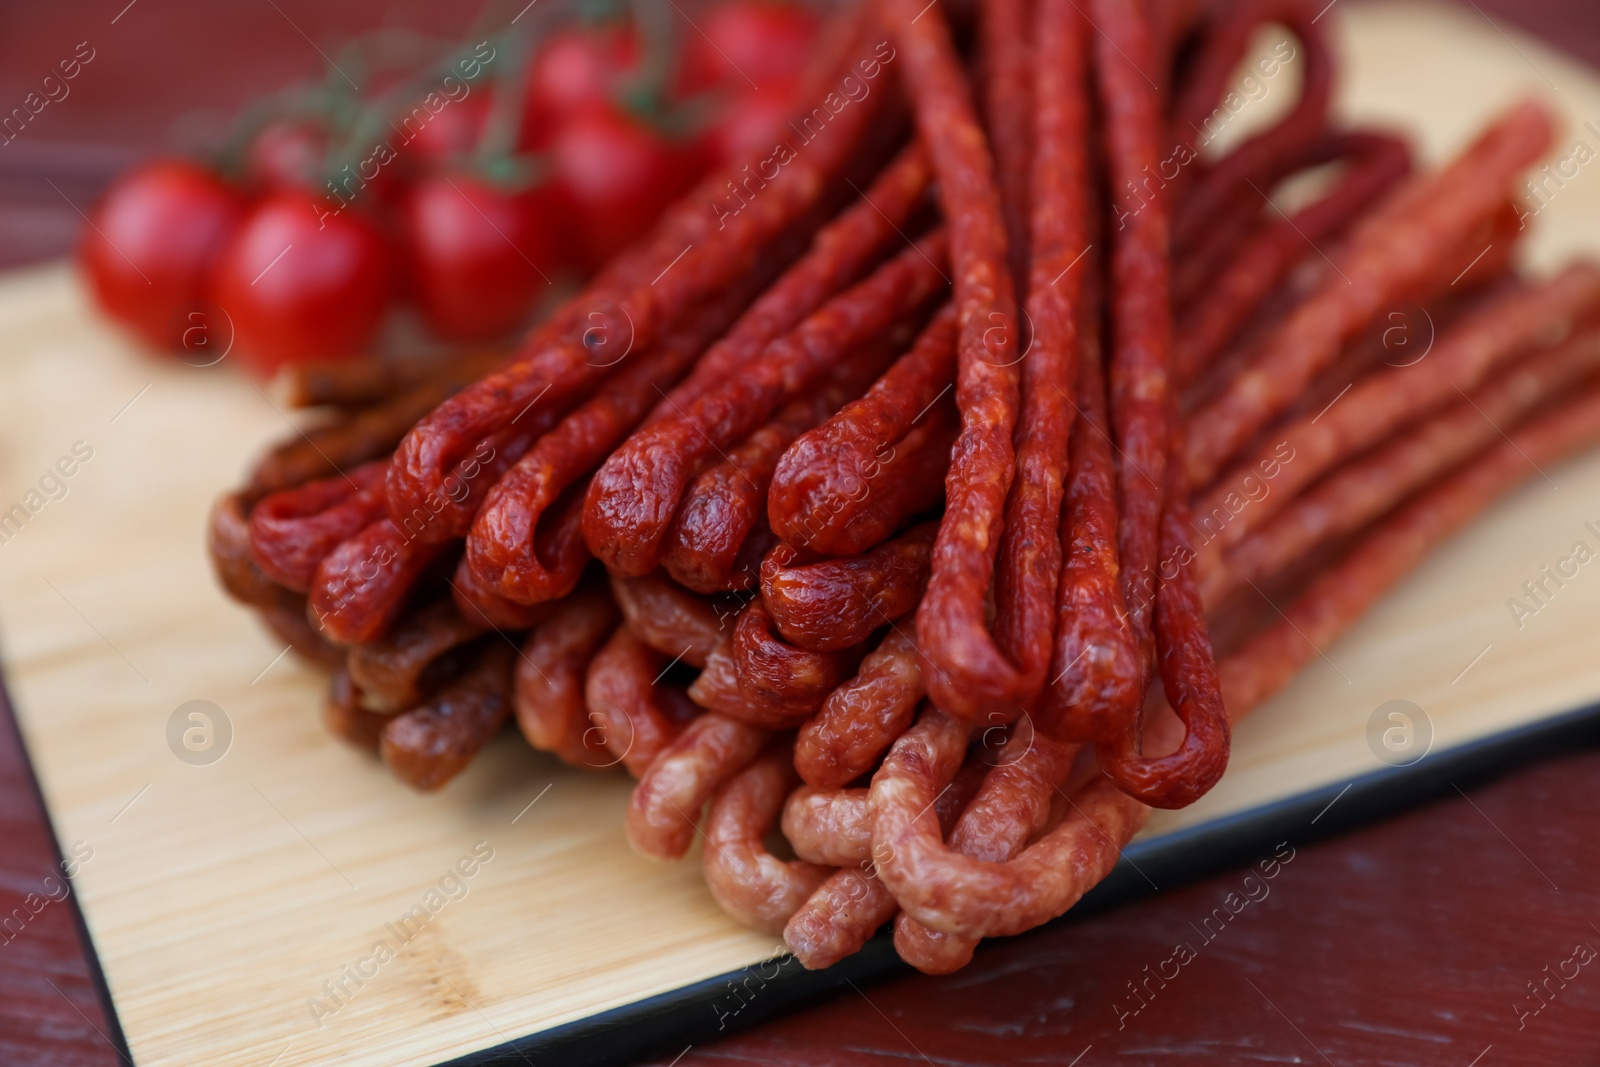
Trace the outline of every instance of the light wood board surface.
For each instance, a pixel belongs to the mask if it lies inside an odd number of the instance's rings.
[[[705,893],[697,861],[665,866],[631,854],[621,828],[629,784],[571,773],[507,735],[439,796],[418,796],[324,732],[317,718],[324,678],[296,661],[215,589],[202,553],[204,515],[215,492],[234,482],[260,444],[287,431],[287,417],[241,377],[144,359],[91,311],[69,270],[55,266],[0,281],[0,512],[22,502],[63,455],[93,453],[0,551],[0,635],[6,678],[64,850],[82,857],[75,884],[135,1058],[140,1065],[431,1064],[745,966],[779,951],[775,940],[737,928]],[[1600,454],[1548,471],[1445,548],[1287,690],[1238,728],[1230,773],[1199,805],[1155,819],[1148,834],[1171,831],[1383,768],[1366,741],[1369,716],[1389,699],[1411,700],[1427,714],[1437,750],[1600,701],[1600,663],[1591,637],[1600,623],[1600,562],[1589,563],[1519,628],[1506,602],[1581,541],[1600,550]],[[1430,159],[1460,145],[1496,107],[1532,91],[1563,107],[1571,122],[1560,156],[1578,139],[1600,150],[1600,136],[1582,125],[1600,117],[1600,80],[1576,64],[1457,8],[1366,5],[1341,0],[1330,12],[1344,56],[1343,111],[1411,130]],[[1538,217],[1528,259],[1539,269],[1600,245],[1600,167],[1585,168]],[[189,700],[214,701],[232,725],[227,755],[205,767],[182,762],[167,746],[168,718]],[[404,941],[391,926],[420,904],[428,918]],[[476,850],[480,861],[470,878],[445,878]]]

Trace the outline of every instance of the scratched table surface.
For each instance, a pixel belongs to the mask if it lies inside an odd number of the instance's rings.
[[[1600,1066],[1600,856],[1592,829],[1600,822],[1600,750],[1582,749],[1542,763],[1447,785],[1434,801],[1376,825],[1328,838],[1311,825],[1256,863],[982,950],[966,971],[943,978],[899,974],[752,1027],[759,1005],[729,1016],[723,1039],[665,1053],[656,1065],[865,1065],[886,1063],[1128,1065],[1276,1063]],[[465,38],[478,14],[474,5],[281,0],[215,6],[192,0],[88,0],[73,5],[0,3],[0,111],[21,100],[56,63],[86,44],[94,52],[66,99],[53,104],[0,150],[0,268],[57,257],[70,247],[84,206],[122,166],[144,155],[211,139],[249,98],[319,69],[318,48],[381,25]],[[0,915],[10,915],[31,892],[47,902],[19,933],[0,934],[0,1065],[97,1067],[119,1063],[61,876],[61,864],[7,708],[0,704]],[[1600,66],[1600,17],[1590,0],[1463,0]],[[1271,881],[1245,878],[1275,859]]]

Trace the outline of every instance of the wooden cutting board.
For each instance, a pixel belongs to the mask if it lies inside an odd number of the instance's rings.
[[[0,531],[0,638],[11,695],[129,1047],[139,1065],[432,1065],[693,985],[773,957],[782,947],[727,920],[704,891],[697,861],[664,866],[632,854],[621,831],[628,782],[576,774],[506,735],[439,796],[415,795],[372,760],[328,738],[317,719],[324,678],[300,664],[214,588],[202,551],[205,510],[265,441],[284,435],[291,419],[227,365],[201,370],[143,357],[89,308],[71,271],[59,265],[0,280],[0,512],[22,504],[27,521]],[[1387,769],[1377,755],[1390,701],[1411,701],[1411,726],[1432,735],[1424,767],[1460,747],[1600,702],[1600,562],[1586,564],[1519,622],[1507,602],[1583,543],[1600,551],[1600,454],[1543,472],[1489,516],[1450,543],[1279,697],[1240,726],[1227,778],[1197,806],[1154,819],[1144,840],[1161,841]],[[1572,124],[1558,156],[1599,145],[1600,79],[1582,67],[1460,8],[1330,3],[1344,61],[1343,112],[1409,130],[1430,160],[1462,144],[1496,108],[1527,91],[1560,105]],[[1536,270],[1600,247],[1600,167],[1581,167],[1549,196],[1526,252]],[[1240,130],[1292,97],[1292,69],[1239,117]],[[685,1006],[684,1028],[711,1029],[730,1004]],[[206,720],[189,720],[191,700],[211,703],[209,748],[197,758],[183,743],[204,747]]]

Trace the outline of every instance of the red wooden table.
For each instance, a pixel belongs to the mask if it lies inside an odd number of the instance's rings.
[[[670,1052],[658,1063],[871,1066],[913,1061],[942,1065],[1041,1064],[1213,1065],[1255,1063],[1600,1067],[1600,789],[1600,751],[1584,750],[1488,781],[1460,781],[1432,804],[1336,839],[1290,839],[1293,856],[1262,899],[1222,926],[1205,922],[1244,878],[1246,867],[984,949],[965,971],[950,977],[900,976],[855,988],[789,1016],[705,1044]],[[189,0],[96,0],[69,5],[12,3],[0,8],[0,113],[20,101],[58,61],[86,41],[96,53],[65,99],[46,108],[18,137],[0,146],[0,267],[62,255],[80,223],[78,212],[127,160],[214,134],[245,100],[319,69],[318,48],[381,24],[465,38],[477,11],[468,5],[282,0],[215,5]],[[70,906],[51,902],[19,929],[0,928],[0,1066],[100,1067],[118,1062]],[[0,712],[0,918],[55,884],[56,852],[7,709]],[[1600,18],[1591,0],[1463,0],[1599,64]],[[1180,968],[1170,962],[1179,943],[1195,952]]]

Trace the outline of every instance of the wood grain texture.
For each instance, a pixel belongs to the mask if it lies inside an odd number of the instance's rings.
[[[315,680],[280,661],[252,684],[277,651],[212,594],[198,569],[199,512],[210,489],[227,482],[254,442],[279,431],[281,417],[239,384],[131,362],[102,329],[89,322],[60,275],[42,274],[10,286],[0,308],[8,346],[0,381],[9,399],[23,408],[3,434],[0,485],[17,498],[66,447],[80,438],[97,457],[1,552],[0,617],[23,716],[66,841],[81,829],[100,836],[80,883],[124,1012],[144,1009],[147,1037],[134,1039],[139,1062],[315,1062],[335,1041],[356,1062],[428,1062],[437,1048],[420,1048],[395,1034],[395,1016],[407,1010],[428,1022],[424,1043],[495,1044],[494,1033],[526,1029],[528,1000],[544,1011],[573,985],[549,965],[582,971],[609,998],[639,996],[623,972],[646,971],[663,988],[747,961],[771,948],[728,929],[698,891],[698,871],[589,863],[620,843],[616,788],[570,781],[537,758],[501,744],[469,778],[437,801],[411,797],[358,758],[323,740],[313,714]],[[1328,680],[1307,679],[1253,773],[1240,773],[1235,806],[1376,765],[1351,720],[1358,707],[1362,726],[1397,659],[1410,666],[1480,635],[1453,615],[1444,627],[1416,624],[1454,611],[1493,626],[1483,598],[1496,584],[1462,585],[1463,567],[1485,574],[1478,555],[1436,563],[1383,611],[1401,611],[1367,635],[1379,673],[1369,674],[1359,634],[1352,645],[1364,692],[1331,703],[1342,711],[1337,728],[1322,730]],[[446,904],[421,937],[300,1045],[286,1020],[370,948],[370,935],[416,902],[480,836],[497,848],[464,900]],[[1483,700],[1462,698],[1424,678],[1413,697],[1453,731],[1441,730],[1441,744],[1518,717],[1571,705],[1544,704],[1594,680],[1560,681],[1568,657],[1543,662],[1515,653]],[[210,768],[183,766],[166,751],[165,717],[184,699],[214,699],[228,710],[237,734],[228,757]],[[1484,543],[1503,579],[1508,565],[1547,562],[1537,551],[1507,556],[1573,516],[1521,525],[1537,500],[1506,510]],[[1437,35],[1457,72],[1481,97],[1508,83],[1483,77],[1453,36]],[[1585,620],[1581,598],[1561,599],[1538,618],[1553,638],[1579,630]],[[1452,81],[1440,98],[1462,112],[1462,135],[1476,107]],[[1590,202],[1575,195],[1551,206],[1593,218]],[[1551,472],[1590,502],[1599,471],[1587,482]],[[641,946],[666,945],[651,967],[632,966]],[[1422,615],[1404,614],[1418,586],[1431,599]],[[514,825],[509,821],[547,783],[552,791]],[[615,971],[591,958],[610,941],[618,959]],[[1420,43],[1404,52],[1412,70],[1426,69]],[[291,981],[258,964],[288,958]],[[1287,758],[1275,785],[1265,768]],[[1404,90],[1373,91],[1404,105]],[[639,907],[645,941],[632,940]],[[376,834],[374,826],[402,826],[401,834]],[[1504,616],[1503,593],[1486,602]]]
[[[1158,897],[984,946],[966,970],[940,979],[917,975],[846,991],[828,1004],[683,1053],[676,1067],[869,1067],[931,1063],[946,1067],[1036,1064],[1057,1067],[1236,1067],[1271,1063],[1358,1067],[1593,1067],[1600,1028],[1600,960],[1564,969],[1576,978],[1546,981],[1581,944],[1600,952],[1600,858],[1590,830],[1600,816],[1600,753],[1588,752],[1485,786],[1464,781],[1436,803],[1332,841],[1308,846],[1291,834],[1293,857],[1261,893],[1243,869],[1163,892]],[[1224,923],[1229,894],[1259,896]],[[1195,953],[1182,967],[1167,963],[1181,944]],[[681,1051],[676,1048],[650,1065],[667,1067]],[[1177,977],[1151,981],[1145,967]]]
[[[140,1064],[229,1062],[288,1049],[278,1065],[323,1062],[337,1050],[359,1049],[370,1064],[435,1063],[458,1051],[494,1044],[535,1018],[557,1023],[770,955],[775,942],[729,924],[705,892],[696,863],[659,866],[630,853],[621,830],[627,783],[566,770],[508,734],[441,796],[423,797],[394,781],[376,761],[330,740],[318,720],[324,677],[296,662],[215,590],[201,551],[204,514],[215,488],[232,480],[258,444],[285,431],[285,415],[238,376],[140,360],[86,310],[66,271],[51,269],[11,280],[0,295],[8,358],[0,363],[0,388],[12,401],[0,444],[6,491],[16,499],[78,441],[94,453],[51,501],[5,544],[0,593],[9,685],[62,841],[84,840],[95,850],[76,882],[134,1053]],[[211,766],[186,765],[167,746],[168,717],[188,700],[214,700],[232,724],[231,749]],[[461,886],[449,871],[481,841],[494,856]],[[405,944],[390,927],[419,904],[433,914]],[[362,964],[382,942],[397,954],[392,961]],[[448,902],[429,901],[447,875]]]
[[[85,946],[80,939],[51,831],[40,805],[4,697],[0,697],[0,773],[0,842],[4,843],[0,872],[0,1062],[18,1067],[47,1063],[61,1067],[97,1067],[118,1060],[111,1038],[112,1025],[105,1017],[84,956]]]

